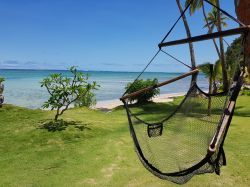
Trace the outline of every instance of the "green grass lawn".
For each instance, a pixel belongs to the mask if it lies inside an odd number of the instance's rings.
[[[0,111],[0,186],[151,186],[178,186],[174,184],[157,178],[150,173],[143,167],[134,151],[133,143],[129,133],[126,115],[124,110],[120,109],[107,113],[80,108],[68,110],[62,118],[66,121],[76,121],[80,126],[74,124],[67,126],[65,130],[60,131],[50,132],[45,129],[40,129],[39,124],[44,120],[53,118],[53,112],[49,111],[34,110],[30,110],[9,105],[5,105]],[[227,166],[222,168],[221,177],[214,174],[208,174],[196,176],[184,186],[250,186],[250,127],[250,97],[246,96],[241,96],[238,100],[235,114],[225,144],[225,150],[227,158]]]

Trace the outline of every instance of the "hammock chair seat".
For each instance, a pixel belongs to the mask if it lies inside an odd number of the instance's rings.
[[[196,83],[191,87],[181,102],[171,113],[167,113],[169,105],[161,105],[161,111],[156,107],[157,103],[151,103],[138,107],[129,104],[128,97],[123,100],[127,113],[130,125],[130,131],[135,144],[137,154],[140,160],[148,170],[158,177],[164,179],[180,184],[187,183],[195,174],[211,173],[215,172],[219,175],[221,166],[226,164],[226,160],[223,148],[224,134],[219,138],[219,146],[214,150],[209,152],[209,147],[211,151],[211,141],[219,134],[223,120],[225,117],[225,109],[236,95],[237,95],[242,84],[242,76],[235,85],[229,91],[215,94],[207,94],[200,89]],[[136,94],[136,98],[146,91],[145,90]],[[155,86],[150,88],[152,90],[159,86]],[[210,109],[207,108],[210,104]]]

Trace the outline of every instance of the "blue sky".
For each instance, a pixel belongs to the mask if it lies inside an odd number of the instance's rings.
[[[179,15],[175,0],[62,0],[0,0],[0,68],[49,69],[66,69],[72,65],[76,65],[83,70],[112,71],[140,71],[157,49],[158,44]],[[214,62],[217,58],[216,54],[211,42],[204,42],[195,44],[196,59],[198,64],[209,61]],[[164,71],[168,72],[179,71],[186,71],[187,69],[178,64],[162,54],[149,69],[149,71]],[[201,34],[208,32],[203,28],[203,19],[200,11],[188,19],[190,24],[192,35]],[[189,64],[190,60],[187,45],[164,49]],[[168,39],[175,39],[185,37],[185,30],[181,21]],[[222,7],[230,13],[235,16],[233,0],[221,0]],[[231,21],[228,21],[229,28],[238,26]],[[226,40],[230,42],[234,39],[230,37]],[[206,6],[208,12],[210,6]]]

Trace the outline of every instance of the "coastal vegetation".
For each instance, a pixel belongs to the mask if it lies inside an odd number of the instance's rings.
[[[231,82],[235,73],[238,69],[240,64],[241,66],[244,62],[244,58],[242,52],[242,37],[240,37],[235,39],[227,49],[226,53],[225,51],[225,56],[227,64],[227,76],[229,80],[227,81]],[[218,60],[213,64],[208,62],[200,65],[198,67],[205,75],[210,81],[209,83],[209,87],[210,93],[217,93],[218,89],[222,89],[223,87],[223,82],[222,67],[221,62],[222,61]],[[245,85],[242,87],[249,85],[250,83],[250,77],[246,68],[246,74],[244,82]],[[247,90],[247,87],[243,89]],[[209,67],[212,66],[212,68]]]
[[[42,107],[44,108],[48,108],[57,111],[55,115],[54,120],[57,121],[59,116],[61,116],[67,109],[68,111],[69,106],[75,103],[76,101],[78,106],[90,106],[95,102],[94,97],[93,90],[97,90],[98,86],[95,82],[89,83],[88,80],[88,75],[83,73],[84,72],[77,71],[76,67],[72,66],[69,70],[71,73],[73,78],[68,77],[61,74],[52,74],[48,77],[43,79],[41,83],[41,87],[45,87],[46,88],[48,92],[50,97],[49,97],[48,101],[45,102]]]
[[[198,69],[203,72],[208,79],[209,81],[209,93],[217,93],[218,89],[218,88],[221,84],[221,77],[222,73],[221,69],[221,65],[220,61],[217,61],[215,64],[207,63],[202,64],[198,66]]]
[[[122,107],[119,107],[112,112],[106,113],[99,111],[89,109],[84,107],[78,108],[71,108],[61,117],[65,121],[77,121],[77,123],[66,126],[62,131],[49,131],[39,128],[40,121],[51,119],[54,115],[54,111],[33,110],[9,105],[5,105],[0,111],[0,136],[1,146],[0,153],[1,157],[0,162],[0,186],[107,186],[175,186],[174,184],[157,178],[146,170],[139,161],[135,152],[133,143],[129,133],[126,114]],[[196,176],[185,186],[248,186],[250,181],[250,163],[249,159],[250,155],[249,144],[250,138],[249,134],[250,106],[245,104],[249,102],[249,96],[240,96],[238,99],[234,117],[226,139],[224,148],[227,156],[227,166],[222,168],[220,177],[214,174],[208,174]],[[177,98],[174,102],[163,104],[161,103],[152,105],[151,111],[156,111],[160,115],[165,115],[171,112],[171,108],[178,106],[180,99]],[[76,128],[79,123],[83,124],[81,130]],[[158,110],[164,108],[168,110]]]
[[[149,79],[145,80],[141,79],[135,81],[131,83],[128,83],[126,87],[125,88],[126,93],[129,94],[130,94],[145,88],[156,85],[158,83],[158,79],[154,78],[156,79]],[[129,102],[134,102],[134,101],[139,104],[149,102],[152,98],[156,96],[160,93],[160,89],[158,87],[157,89],[149,90],[151,91],[144,92],[137,97],[133,97],[129,98]]]
[[[4,77],[0,77],[0,84],[5,81],[5,78]]]

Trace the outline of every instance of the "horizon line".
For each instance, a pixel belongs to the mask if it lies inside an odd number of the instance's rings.
[[[44,71],[69,71],[69,69],[34,69],[30,68],[32,69],[24,68],[0,68],[0,70],[23,70]],[[114,70],[110,71],[112,70],[85,70],[79,69],[79,71],[86,72],[110,72],[125,73],[141,73],[141,71],[128,71]],[[170,72],[154,71],[149,71],[144,73],[186,73],[182,71],[182,72],[177,71],[175,72]]]

